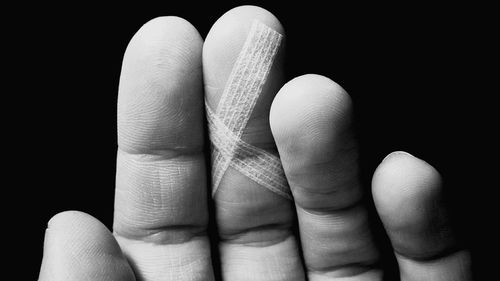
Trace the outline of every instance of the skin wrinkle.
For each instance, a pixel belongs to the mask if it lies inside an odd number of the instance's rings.
[[[122,216],[122,223],[128,221],[133,223],[135,231],[142,229],[148,224],[151,225],[145,229],[160,229],[155,226],[163,220],[159,220],[156,214],[166,212],[173,213],[177,213],[177,206],[173,210],[174,205],[167,204],[165,195],[168,193],[177,193],[178,191],[172,187],[176,186],[177,178],[182,178],[181,173],[186,172],[187,164],[199,162],[197,158],[186,157],[176,158],[185,163],[183,165],[175,164],[168,162],[156,161],[138,162],[139,164],[133,164],[136,160],[148,159],[152,157],[144,157],[141,155],[125,155],[133,157],[127,161],[120,162],[133,169],[139,169],[138,173],[143,175],[143,179],[145,173],[150,175],[144,177],[152,180],[152,185],[147,185],[137,189],[129,189],[144,193],[137,198],[150,198],[149,204],[143,205],[145,201],[141,199],[137,202],[143,202],[141,205],[136,205],[141,209],[135,210],[121,210],[126,212],[122,215],[117,215]],[[138,225],[136,215],[142,213],[141,218],[142,223]],[[123,220],[125,214],[135,215],[126,220]],[[152,231],[141,231],[144,235]],[[135,198],[134,194],[124,195],[127,196],[134,196],[128,198]],[[120,233],[120,228],[114,228]],[[127,204],[129,207],[135,204]],[[120,187],[117,191],[123,190]],[[157,210],[154,212],[149,212],[153,210]],[[186,163],[183,159],[188,160]],[[166,182],[163,180],[170,179]],[[193,231],[197,227],[194,226]],[[203,158],[203,155],[198,156]],[[195,232],[201,232],[197,230]],[[172,197],[169,195],[168,198]]]
[[[189,225],[178,225],[174,226],[170,226],[158,228],[146,229],[142,228],[134,229],[134,231],[126,232],[115,231],[114,234],[120,237],[125,238],[131,240],[135,240],[157,245],[177,245],[189,242],[197,238],[206,236],[207,230],[205,226]]]
[[[194,278],[194,276],[199,276],[204,280],[209,277],[206,270],[210,264],[208,248],[208,242],[205,235],[204,237],[197,237],[183,243],[175,244],[154,244],[138,240],[127,240],[126,238],[118,237],[122,244],[130,245],[127,248],[129,256],[133,257],[133,262],[136,268],[136,272],[145,280],[165,280],[164,278],[170,276],[171,280],[182,280],[183,273],[191,269],[191,274],[185,276],[188,278]],[[198,251],[203,248],[206,251]],[[183,251],[178,250],[183,249]]]
[[[289,251],[290,247],[294,247],[295,238],[291,236],[282,241],[267,247],[248,247],[247,245],[231,244],[225,243],[221,250],[223,265],[223,269],[227,268],[225,272],[227,276],[239,276],[243,280],[247,280],[249,275],[240,275],[241,272],[252,272],[252,276],[253,280],[285,280],[283,279],[276,279],[279,277],[278,273],[272,265],[274,260],[278,268],[282,268],[282,272],[286,274],[287,280],[304,280],[299,276],[290,276],[290,271],[301,265],[297,263],[293,256],[282,256]],[[299,278],[301,279],[292,279],[294,278]]]
[[[313,188],[309,187],[303,189],[310,190],[311,193],[328,194],[333,192],[348,191],[348,184],[360,181],[356,177],[358,174],[356,162],[355,160],[346,161],[342,161],[343,165],[338,165],[338,156],[337,159],[333,159],[330,161],[319,162],[311,164],[307,163],[308,169],[302,169],[299,167],[293,167],[293,171],[290,167],[290,170],[294,173],[288,173],[293,175],[288,176],[289,180],[294,182],[294,186],[291,188],[302,187],[300,182],[302,182],[304,176],[313,176],[318,178],[324,180],[321,176],[326,175],[327,182],[323,186],[323,188],[319,186]],[[342,172],[345,167],[348,172]]]

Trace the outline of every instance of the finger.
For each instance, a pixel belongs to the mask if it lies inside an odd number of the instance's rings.
[[[468,252],[460,249],[452,232],[441,197],[442,181],[438,172],[429,164],[406,153],[400,152],[395,152],[386,157],[377,169],[373,177],[372,186],[375,205],[393,246],[400,269],[401,280],[405,281],[416,280],[471,280],[469,267],[470,261]]]
[[[242,6],[229,11],[216,22],[208,34],[203,50],[203,62],[207,108],[213,152],[212,163],[213,195],[220,241],[220,248],[222,272],[224,280],[303,280],[303,271],[296,241],[291,229],[294,218],[294,212],[283,174],[280,178],[285,182],[285,189],[273,189],[268,180],[263,180],[258,176],[267,175],[264,167],[273,163],[281,168],[272,135],[270,131],[268,118],[271,101],[283,82],[283,28],[277,19],[269,12],[261,8],[253,6]],[[245,127],[240,114],[253,106],[250,97],[256,98],[255,105],[249,116],[248,122]],[[231,104],[231,98],[237,98],[236,102]]]
[[[118,145],[114,232],[123,250],[131,261],[139,280],[209,280],[213,278],[210,258],[209,243],[206,233],[208,216],[206,194],[206,169],[203,148],[203,103],[201,61],[202,39],[194,27],[185,20],[175,17],[165,17],[155,19],[145,24],[131,40],[124,57],[120,82],[118,104]]]
[[[350,280],[379,280],[381,271],[373,267],[378,258],[378,252],[374,246],[368,225],[366,211],[360,202],[361,196],[360,180],[358,174],[357,147],[352,135],[351,120],[352,103],[350,98],[342,88],[328,78],[318,75],[305,75],[294,79],[282,87],[272,104],[270,119],[272,130],[295,201],[304,260],[308,271],[309,280],[336,280],[336,278],[346,278]]]
[[[106,227],[96,219],[86,214],[74,211],[70,211],[61,213],[55,216],[49,221],[45,236],[43,259],[39,279],[39,281],[64,281],[68,280],[79,281],[100,281],[129,281],[136,280],[132,270],[122,253],[115,239]]]

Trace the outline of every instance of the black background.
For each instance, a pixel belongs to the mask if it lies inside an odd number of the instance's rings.
[[[486,162],[490,149],[487,141],[494,130],[488,108],[492,91],[485,86],[490,77],[482,65],[487,64],[485,33],[489,18],[474,8],[466,6],[406,5],[369,6],[358,3],[349,6],[339,3],[322,4],[306,1],[300,4],[260,4],[279,17],[287,32],[287,74],[289,79],[301,74],[316,73],[328,76],[344,87],[354,99],[356,124],[361,145],[364,182],[368,185],[373,171],[385,155],[395,150],[405,150],[435,166],[444,175],[446,201],[452,212],[454,223],[464,244],[472,249],[475,273],[479,276],[485,275],[489,267],[486,257],[482,255],[489,243],[487,236],[494,224],[495,214],[483,200],[492,196],[494,184],[487,177],[490,164]],[[29,235],[21,243],[25,248],[21,257],[15,261],[28,267],[26,280],[33,280],[37,276],[41,259],[44,231],[50,217],[63,210],[79,210],[91,214],[110,227],[112,223],[116,148],[116,99],[122,57],[129,40],[142,24],[155,17],[165,15],[177,15],[190,21],[204,38],[213,23],[226,11],[241,4],[259,4],[259,2],[208,3],[202,4],[186,1],[175,3],[165,2],[159,5],[123,5],[119,7],[79,6],[32,7],[20,13],[7,29],[13,35],[9,45],[15,50],[5,55],[15,60],[10,72],[15,90],[3,94],[15,98],[15,104],[5,103],[3,108],[15,110],[4,122],[11,131],[4,137],[13,143],[6,151],[14,155],[6,176],[16,194],[6,199],[15,204],[15,222],[22,224],[16,230]]]

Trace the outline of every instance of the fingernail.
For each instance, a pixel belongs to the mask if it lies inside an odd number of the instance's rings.
[[[386,156],[382,161],[383,162],[390,158],[391,158],[396,155],[404,155],[409,156],[414,158],[416,157],[411,154],[407,152],[403,151],[395,151],[391,153]]]

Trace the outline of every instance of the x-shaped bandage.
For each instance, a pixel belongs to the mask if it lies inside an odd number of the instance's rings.
[[[212,195],[215,195],[226,170],[230,167],[235,169],[260,185],[279,195],[291,200],[291,195],[280,160],[277,156],[245,142],[241,138],[253,110],[259,97],[283,38],[281,34],[258,21],[254,21],[241,51],[233,67],[216,110],[212,110],[206,102],[206,107],[210,138],[212,145]]]

